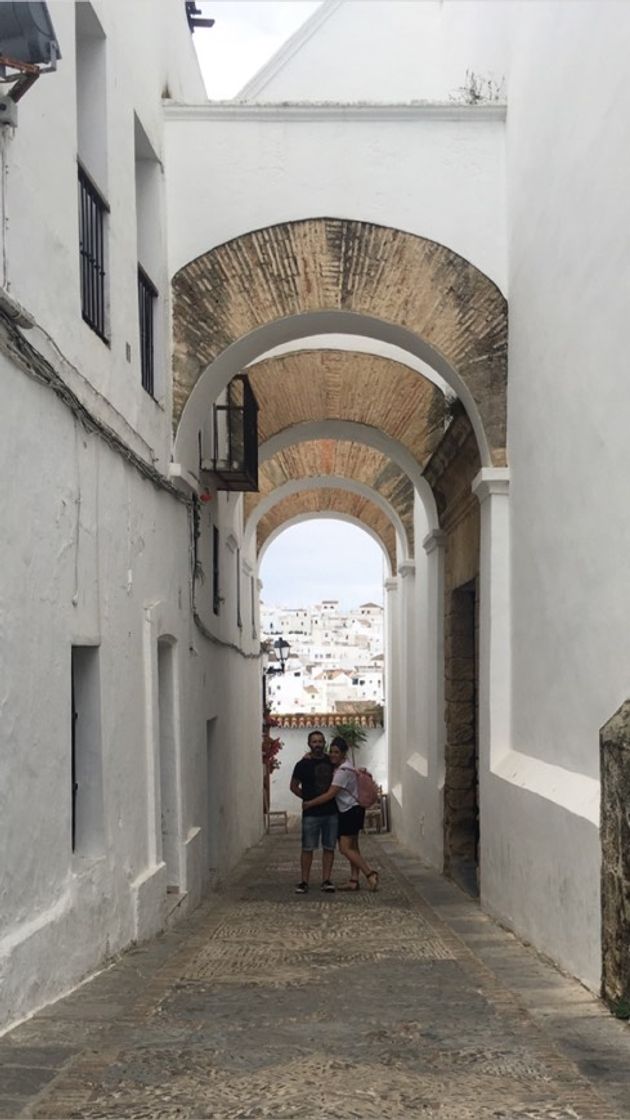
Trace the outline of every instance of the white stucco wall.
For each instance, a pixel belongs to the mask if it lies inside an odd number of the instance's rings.
[[[442,805],[444,773],[443,758],[444,746],[443,659],[440,579],[442,560],[440,550],[425,551],[423,544],[431,530],[423,504],[416,494],[414,513],[414,533],[416,544],[413,581],[407,591],[408,609],[415,621],[399,672],[404,676],[407,699],[407,726],[403,736],[392,737],[391,748],[392,764],[397,774],[397,795],[392,799],[395,830],[400,841],[440,871],[442,867],[443,840]]]
[[[4,404],[0,421],[3,477],[11,479],[11,503],[5,503],[1,538],[2,602],[1,680],[2,766],[0,827],[3,867],[0,888],[0,971],[3,982],[0,1024],[11,1021],[60,994],[108,955],[160,929],[167,916],[166,875],[162,861],[157,703],[157,639],[164,634],[174,641],[178,700],[175,791],[182,909],[194,905],[208,879],[208,798],[219,821],[217,865],[224,874],[261,830],[261,779],[257,743],[250,730],[258,726],[260,707],[258,662],[209,644],[191,623],[189,601],[191,561],[188,514],[185,506],[144,480],[96,437],[87,435],[50,391],[38,385],[2,358],[0,376]],[[98,645],[99,657],[103,835],[89,855],[71,851],[71,645]],[[206,720],[218,717],[212,790],[207,789]]]
[[[245,566],[242,571],[242,630],[236,625],[236,552],[242,537],[242,502],[222,495],[203,508],[198,556],[207,580],[198,580],[196,611],[216,642],[203,635],[191,616],[191,528],[189,510],[173,495],[143,477],[126,458],[127,450],[166,472],[171,445],[170,394],[158,405],[141,389],[138,353],[133,115],[136,111],[159,156],[162,150],[161,95],[201,97],[202,87],[180,0],[161,4],[114,1],[94,5],[107,37],[111,346],[104,345],[82,320],[79,294],[73,3],[49,5],[63,55],[56,73],[43,76],[20,104],[18,129],[2,136],[5,235],[2,284],[34,317],[37,324],[23,336],[95,418],[124,442],[121,452],[79,424],[59,397],[7,357],[0,340],[0,463],[4,484],[0,538],[0,718],[0,848],[0,1028],[54,999],[130,941],[145,938],[197,903],[204,887],[222,877],[262,830],[262,780],[259,755],[260,677],[256,652]],[[85,655],[94,670],[89,687],[79,688],[78,844],[73,854],[71,839],[71,647],[97,649]],[[153,257],[163,276],[165,297],[156,320],[165,350],[170,340],[164,211],[154,227]],[[221,528],[221,617],[212,614],[210,518]],[[158,640],[168,643],[159,671]]]
[[[508,42],[505,25],[509,25],[511,4],[498,4],[493,0],[429,0],[413,3],[403,0],[327,0],[314,16],[242,90],[238,99],[274,101],[297,100],[364,101],[376,98],[389,101],[461,99],[469,72],[499,85],[507,69]]]
[[[548,3],[522,6],[509,83],[508,160],[510,333],[509,368],[509,456],[511,465],[512,565],[513,748],[541,762],[537,767],[518,765],[519,779],[531,791],[518,793],[500,777],[492,783],[492,818],[487,824],[486,902],[592,987],[598,985],[600,961],[599,936],[598,729],[628,695],[630,676],[627,618],[630,602],[627,558],[630,547],[628,499],[630,401],[625,383],[627,295],[630,284],[630,247],[620,232],[627,228],[630,175],[623,138],[630,108],[626,63],[630,31],[630,8],[614,3]],[[510,869],[510,852],[518,851],[518,864]]]
[[[156,388],[157,403],[143,390],[140,383],[137,278],[137,251],[134,159],[134,116],[136,112],[159,161],[164,159],[161,95],[203,99],[203,86],[183,7],[178,0],[139,0],[130,6],[125,0],[98,0],[93,6],[105,36],[106,78],[106,135],[98,138],[107,155],[106,182],[98,182],[109,204],[107,260],[111,345],[104,344],[81,317],[78,239],[76,69],[74,3],[52,0],[49,8],[63,56],[56,72],[42,76],[20,103],[18,128],[3,133],[1,148],[4,186],[5,264],[2,285],[33,314],[40,326],[51,334],[68,363],[67,375],[85,400],[107,409],[109,422],[150,461],[155,458],[165,467],[170,444],[170,380],[165,356],[169,345],[170,298],[164,245],[166,240],[163,173],[161,188],[161,220],[155,223],[153,238],[161,246],[159,267],[152,277],[160,293],[158,342],[162,357]]]
[[[168,108],[165,140],[170,240],[170,263],[172,272],[216,245],[248,231],[276,223],[322,216],[360,220],[391,226],[441,242],[471,261],[504,289],[506,275],[504,208],[504,125],[500,108],[453,107],[447,118],[408,109],[398,112],[366,107],[353,112],[324,106],[319,110],[259,109],[227,105],[222,107]]]

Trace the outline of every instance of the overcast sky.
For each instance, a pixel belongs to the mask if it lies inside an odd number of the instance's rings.
[[[382,604],[384,571],[382,550],[372,537],[357,527],[344,522],[326,518],[306,522],[288,528],[273,541],[263,557],[260,574],[263,585],[261,599],[268,606],[290,606],[312,605],[324,599],[338,599],[345,610],[369,601]]]
[[[196,0],[204,15],[215,20],[214,28],[195,30],[194,41],[206,84],[208,96],[211,100],[233,98],[240,89],[287,39],[319,6],[319,0],[215,0]]]

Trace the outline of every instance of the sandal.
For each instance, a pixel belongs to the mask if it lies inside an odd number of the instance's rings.
[[[343,885],[338,888],[339,891],[344,891],[355,892],[360,889],[360,885],[358,880],[351,879],[349,882]]]
[[[369,890],[374,892],[378,890],[379,882],[379,874],[376,870],[372,870],[367,876],[368,886]]]

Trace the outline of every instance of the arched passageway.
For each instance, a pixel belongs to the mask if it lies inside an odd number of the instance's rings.
[[[387,599],[394,819],[399,834],[453,874],[461,864],[476,884],[484,768],[489,767],[491,732],[502,733],[500,721],[490,719],[491,708],[504,715],[509,665],[502,647],[507,629],[492,632],[490,616],[496,581],[505,578],[507,540],[492,531],[498,508],[493,496],[505,493],[506,302],[494,283],[449,248],[400,231],[337,219],[314,219],[257,230],[209,251],[181,269],[173,280],[175,354],[174,377],[175,454],[182,472],[206,485],[212,477],[199,476],[198,459],[207,439],[207,416],[233,376],[245,368],[259,405],[259,490],[243,498],[243,551],[251,570],[256,570],[262,549],[287,525],[305,517],[332,513],[355,519],[378,538],[388,555]],[[342,334],[393,346],[436,372],[436,381],[385,354],[315,347],[316,337]],[[474,479],[484,492],[484,529],[473,487]],[[472,602],[472,616],[463,620],[461,606]],[[441,391],[441,378],[457,396],[455,400]],[[291,353],[268,353],[291,342]],[[309,340],[308,348],[297,349],[301,337]],[[497,673],[498,657],[507,664]]]

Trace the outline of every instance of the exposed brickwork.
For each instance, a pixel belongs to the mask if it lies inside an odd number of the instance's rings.
[[[444,869],[470,890],[476,889],[475,865],[478,858],[478,732],[477,725],[478,655],[479,503],[471,491],[472,482],[480,467],[479,453],[470,422],[460,405],[451,424],[423,472],[435,494],[441,526],[445,532],[444,651],[444,682],[446,731],[444,797]]]
[[[413,547],[414,526],[413,522],[414,488],[407,476],[383,454],[367,446],[352,442],[331,440],[317,440],[296,444],[279,452],[261,466],[259,473],[259,492],[247,494],[245,500],[245,513],[248,518],[262,498],[290,480],[321,476],[337,476],[363,482],[383,496],[398,514],[406,529],[411,551]]]
[[[249,368],[250,380],[259,402],[259,434],[261,443],[285,429],[304,422],[338,419],[361,423],[375,428],[403,444],[422,465],[426,461],[443,434],[444,399],[442,393],[432,382],[401,364],[380,356],[331,350],[297,352],[262,361]]]
[[[382,511],[366,498],[346,491],[327,488],[322,488],[311,491],[305,491],[285,498],[270,510],[259,522],[257,534],[258,551],[273,532],[288,521],[304,513],[320,513],[329,511],[333,517],[338,512],[355,518],[372,527],[387,551],[394,571],[396,566],[396,543],[393,525]]]
[[[494,284],[468,262],[442,245],[396,230],[354,221],[322,218],[276,225],[236,238],[204,254],[181,269],[173,279],[174,311],[174,421],[178,421],[188,397],[205,367],[233,342],[254,329],[275,320],[311,311],[336,309],[374,316],[402,327],[423,338],[459,374],[478,406],[495,464],[505,462],[507,311],[505,300]]]

